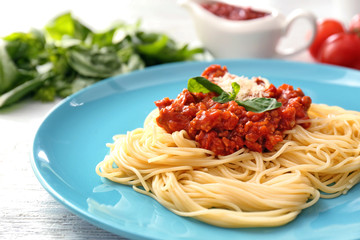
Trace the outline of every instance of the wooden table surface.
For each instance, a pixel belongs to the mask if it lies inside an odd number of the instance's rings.
[[[0,239],[124,239],[92,225],[69,211],[50,196],[37,180],[30,166],[30,155],[34,134],[48,112],[54,107],[57,102],[49,103],[42,103],[29,100],[0,111]],[[41,27],[54,16],[68,10],[96,29],[105,29],[113,20],[136,21],[140,16],[143,20],[143,28],[167,33],[177,41],[182,42],[196,42],[197,38],[190,17],[185,10],[179,7],[175,0],[134,0],[72,1],[66,0],[58,2],[40,0],[28,1],[13,0],[2,2],[0,9],[0,36],[4,36],[15,31],[26,31],[32,27]],[[315,1],[317,5],[313,7],[311,1],[305,1],[303,7],[313,10],[320,17],[330,14],[329,7],[325,0]],[[312,61],[306,51],[289,59],[299,61]],[[283,1],[283,5],[279,5],[283,11],[291,10],[290,1]]]

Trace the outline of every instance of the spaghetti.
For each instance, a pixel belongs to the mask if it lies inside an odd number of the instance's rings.
[[[112,181],[133,186],[134,190],[152,197],[164,206],[178,215],[192,217],[207,223],[223,227],[267,227],[283,225],[293,220],[304,209],[313,205],[321,198],[333,198],[345,193],[360,181],[360,113],[322,104],[311,104],[308,113],[309,118],[298,120],[298,124],[293,128],[284,132],[284,139],[275,145],[273,151],[256,152],[244,147],[233,153],[226,155],[217,155],[212,151],[199,147],[199,143],[189,137],[188,133],[184,130],[168,133],[155,122],[159,114],[158,108],[151,112],[146,119],[143,128],[139,128],[122,135],[114,135],[114,143],[108,144],[111,152],[96,167],[97,174]],[[308,126],[304,128],[301,124]]]

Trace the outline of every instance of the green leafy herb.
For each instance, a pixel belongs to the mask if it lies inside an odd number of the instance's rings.
[[[5,92],[15,87],[16,87],[18,81],[17,81],[19,73],[17,69],[15,64],[11,61],[11,59],[4,46],[0,46],[0,60],[1,58],[0,65],[0,94]]]
[[[55,18],[51,21],[45,26],[46,32],[53,40],[57,40],[61,41],[64,37],[68,37],[81,40],[85,40],[92,32],[90,29],[80,22],[74,18],[73,17],[71,13],[66,13],[64,14],[59,16]]]
[[[221,94],[225,91],[215,84],[203,77],[193,77],[195,78],[190,78],[188,81],[188,90],[191,92],[199,92],[203,93],[214,92],[220,95]]]
[[[235,100],[238,93],[239,93],[240,89],[240,85],[235,82],[234,82],[231,84],[232,88],[232,92],[230,94],[224,91],[222,91],[220,95],[216,97],[213,98],[213,100],[220,103],[224,103]]]
[[[244,101],[240,101],[236,100],[237,103],[241,106],[245,107],[245,108],[247,111],[251,111],[256,113],[269,111],[280,107],[283,105],[274,98],[253,98]]]
[[[192,59],[194,55],[204,52],[201,48],[188,49],[188,45],[184,45],[182,48],[177,48],[175,41],[171,39],[167,36],[163,34],[155,33],[147,33],[139,31],[134,34],[135,47],[137,52],[141,57],[144,61],[147,66],[155,65],[160,63],[167,62],[182,61]]]
[[[27,70],[31,70],[35,71],[37,66],[42,64],[46,62],[47,56],[45,48],[45,38],[42,32],[38,30],[34,29],[28,33],[16,32],[4,38],[6,42],[6,50],[9,55],[14,63],[18,67],[16,68]]]
[[[231,99],[235,100],[238,93],[239,93],[240,89],[240,85],[238,83],[234,82],[233,81],[231,85],[232,87],[232,93],[230,95],[230,99]]]
[[[77,19],[69,12],[56,17],[45,25],[43,30],[34,29],[26,33],[20,32],[13,33],[3,38],[4,44],[0,46],[0,108],[17,102],[27,96],[31,96],[39,101],[51,101],[58,97],[65,97],[104,78],[141,69],[148,66],[170,62],[194,60],[196,55],[204,51],[200,48],[189,49],[188,45],[180,46],[168,36],[162,33],[144,32],[139,30],[140,21],[133,25],[122,23],[116,23],[107,30],[100,32],[95,32]]]
[[[215,97],[213,97],[213,100],[220,103],[225,103],[233,100],[235,99],[231,99],[229,94],[228,93],[224,91],[225,92],[222,92],[219,96]]]
[[[188,89],[190,92],[205,93],[214,92],[218,94],[218,96],[214,97],[213,96],[213,100],[220,103],[225,103],[231,101],[235,101],[239,105],[244,107],[247,111],[251,111],[257,113],[263,112],[275,109],[280,107],[281,103],[274,98],[254,98],[243,101],[236,100],[236,97],[240,90],[240,85],[235,82],[231,84],[232,88],[232,92],[228,93],[222,89],[222,88],[203,77],[193,77],[188,80]]]
[[[11,90],[1,95],[0,96],[0,106],[6,106],[14,103],[18,101],[37,88],[43,84],[44,78],[42,75],[31,80],[25,82],[17,86]]]

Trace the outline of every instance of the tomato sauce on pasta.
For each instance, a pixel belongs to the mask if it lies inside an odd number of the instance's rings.
[[[284,84],[277,88],[272,84],[265,91],[265,96],[269,98],[274,98],[283,105],[279,108],[269,111],[258,113],[250,111],[246,111],[244,107],[238,105],[234,100],[226,103],[220,103],[213,100],[217,93],[193,93],[185,89],[174,99],[165,98],[155,102],[160,111],[157,121],[158,125],[163,128],[169,133],[177,131],[185,130],[193,140],[197,141],[201,147],[212,151],[217,155],[227,155],[237,151],[244,147],[257,152],[272,151],[275,145],[283,140],[284,135],[284,131],[294,128],[298,120],[302,120],[309,119],[307,112],[311,104],[311,97],[305,96],[301,89],[295,89],[290,85]],[[227,71],[226,67],[222,67],[218,65],[210,65],[201,75],[211,81],[216,77],[222,77]],[[309,127],[309,123],[300,124],[305,128]],[[261,80],[257,78],[257,84],[262,84]]]

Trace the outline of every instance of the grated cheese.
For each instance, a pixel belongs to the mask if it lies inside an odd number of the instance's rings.
[[[240,86],[240,90],[236,98],[238,100],[245,100],[253,98],[264,97],[265,97],[265,93],[264,91],[270,86],[270,82],[267,79],[259,77],[253,77],[250,79],[246,77],[234,75],[235,74],[226,73],[224,76],[220,77],[216,77],[213,79],[214,83],[221,87],[224,91],[228,92],[232,92],[232,88],[231,86],[232,82],[237,82]],[[259,81],[262,81],[262,84],[258,84]]]

